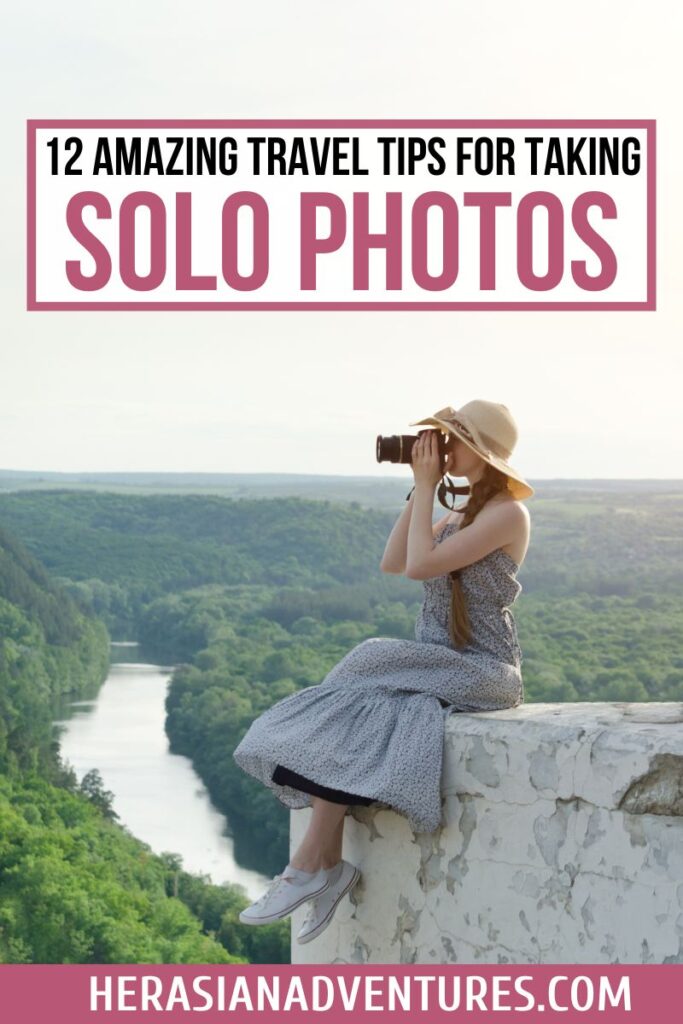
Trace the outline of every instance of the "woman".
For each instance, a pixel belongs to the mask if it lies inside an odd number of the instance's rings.
[[[239,915],[244,924],[264,924],[286,916],[305,901],[314,901],[297,940],[307,943],[327,927],[341,898],[359,881],[359,870],[341,859],[344,816],[352,805],[381,802],[407,817],[414,831],[435,831],[441,823],[441,776],[445,715],[453,711],[477,712],[514,707],[523,700],[522,657],[511,607],[522,588],[515,578],[525,556],[529,540],[529,514],[522,501],[535,491],[508,462],[517,440],[516,426],[507,406],[475,399],[457,411],[449,407],[413,425],[430,425],[448,434],[445,462],[438,453],[437,430],[425,430],[414,444],[411,455],[415,486],[387,541],[380,569],[424,582],[424,600],[416,623],[415,640],[371,638],[356,646],[317,684],[284,698],[255,720],[233,754],[238,764],[269,787],[290,808],[314,807],[308,830],[283,874],[276,876],[266,894]],[[467,477],[471,488],[466,507],[451,511],[432,526],[434,490],[445,473]]]

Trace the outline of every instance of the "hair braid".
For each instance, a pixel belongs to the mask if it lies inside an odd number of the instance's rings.
[[[489,463],[486,463],[481,478],[472,485],[470,495],[464,508],[458,510],[464,513],[459,529],[469,526],[487,502],[497,494],[508,489],[508,477]],[[460,570],[454,570],[449,573],[452,580],[452,589],[449,622],[449,630],[451,641],[454,647],[461,648],[468,644],[471,638],[471,629],[467,606],[460,579]]]

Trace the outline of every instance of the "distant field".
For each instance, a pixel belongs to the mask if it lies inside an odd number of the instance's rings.
[[[34,488],[27,485],[0,493],[0,522],[15,532],[53,574],[74,580],[98,579],[108,584],[132,588],[142,599],[207,583],[323,586],[376,581],[384,586],[414,586],[412,581],[387,580],[377,568],[388,533],[405,500],[406,480],[347,477],[255,477],[249,489],[237,481],[223,493],[208,493],[180,486],[156,491],[110,483]],[[528,503],[532,521],[531,544],[519,577],[526,591],[554,594],[632,595],[643,592],[683,594],[683,481],[537,481],[537,492]]]
[[[383,470],[369,476],[338,476],[290,474],[136,473],[57,473],[32,471],[0,470],[0,491],[68,489],[78,491],[105,491],[122,494],[194,494],[248,499],[297,497],[341,503],[356,502],[366,508],[398,508],[413,484],[409,467],[395,468],[387,464]],[[530,481],[536,490],[532,503],[535,508],[545,503],[559,502],[564,505],[574,495],[581,497],[581,515],[587,514],[589,502],[604,503],[607,494],[627,500],[629,495],[656,495],[660,501],[673,500],[683,492],[683,480],[538,479]]]

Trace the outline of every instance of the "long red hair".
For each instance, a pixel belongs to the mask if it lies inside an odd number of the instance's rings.
[[[460,524],[461,529],[471,524],[486,503],[497,494],[508,490],[508,476],[490,464],[486,463],[481,478],[472,485],[470,495],[464,508],[464,515]],[[452,590],[449,623],[450,638],[454,647],[461,648],[467,645],[471,638],[471,630],[466,600],[459,577],[460,569],[449,572],[452,579]]]

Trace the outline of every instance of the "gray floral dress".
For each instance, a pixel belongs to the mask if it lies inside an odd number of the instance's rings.
[[[522,657],[511,607],[523,588],[516,578],[518,565],[501,547],[458,572],[466,600],[472,635],[469,644],[458,651],[451,644],[448,627],[452,582],[449,574],[423,580],[424,596],[415,629],[415,640],[373,637],[352,648],[331,670],[320,684],[307,687],[277,702],[254,721],[232,755],[240,767],[272,789],[281,802],[292,809],[311,805],[311,794],[272,781],[273,770],[280,765],[323,786],[367,797],[389,806],[406,817],[416,832],[433,832],[441,823],[441,779],[445,716],[450,713],[500,710],[523,702]],[[451,522],[437,536],[436,543],[459,524]]]

